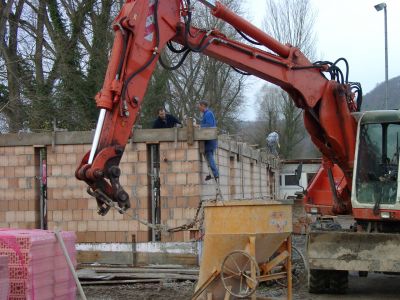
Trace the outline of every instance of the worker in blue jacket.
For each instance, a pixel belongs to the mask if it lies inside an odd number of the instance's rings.
[[[205,156],[212,171],[214,179],[218,181],[219,176],[219,172],[214,159],[214,153],[217,147],[217,140],[216,139],[212,140],[205,140]],[[207,101],[203,100],[204,101],[200,101],[198,106],[200,111],[203,115],[200,125],[201,128],[205,128],[216,127],[216,121],[214,115],[212,111],[208,109],[209,105]],[[209,174],[204,180],[209,180],[212,178]]]

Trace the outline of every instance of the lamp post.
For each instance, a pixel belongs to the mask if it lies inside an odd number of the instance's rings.
[[[387,109],[388,101],[388,47],[387,28],[387,7],[386,3],[383,2],[374,6],[377,11],[381,11],[383,8],[384,12],[384,20],[385,38],[385,109]]]

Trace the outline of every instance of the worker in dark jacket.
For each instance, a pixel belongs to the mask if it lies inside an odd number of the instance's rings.
[[[156,120],[155,120],[153,124],[153,128],[172,128],[178,125],[182,125],[180,121],[172,115],[171,114],[167,114],[164,108],[159,108],[158,111],[158,116]]]
[[[217,147],[217,140],[216,139],[210,140],[205,141],[205,156],[207,160],[212,172],[215,179],[217,181],[219,177],[219,172],[214,159],[214,153]],[[216,127],[216,121],[214,115],[212,111],[208,109],[208,102],[203,100],[199,102],[198,108],[203,114],[202,120],[200,126],[202,128]],[[208,175],[205,180],[211,179],[211,175]]]

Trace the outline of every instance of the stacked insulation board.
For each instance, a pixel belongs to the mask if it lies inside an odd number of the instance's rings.
[[[67,300],[76,299],[76,286],[63,254],[60,246],[55,236],[54,232],[42,230],[6,229],[0,229],[0,256],[8,256],[9,289],[8,300],[20,300],[24,299],[31,300],[37,299],[44,300],[49,299]],[[76,266],[76,256],[75,245],[76,237],[74,232],[61,232],[64,241],[71,260]]]
[[[8,299],[9,287],[9,280],[8,261],[8,257],[6,256],[0,256],[0,300],[6,300]]]

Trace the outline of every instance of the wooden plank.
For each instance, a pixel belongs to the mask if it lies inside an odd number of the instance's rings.
[[[279,264],[283,262],[289,255],[288,251],[285,250],[273,259],[264,265],[263,268],[262,268],[265,273],[267,273],[270,271]]]
[[[214,270],[208,279],[199,287],[197,289],[192,297],[192,300],[196,300],[208,287],[211,283],[219,277],[220,273],[220,271]]]
[[[187,141],[188,145],[193,145],[194,141],[194,132],[193,119],[191,118],[189,118],[187,124],[187,129],[186,127],[187,133]]]
[[[125,279],[123,278],[129,279],[127,278],[134,279],[167,279],[186,280],[190,280],[194,281],[198,279],[197,275],[176,274],[170,273],[138,273],[140,274],[132,273],[102,273],[102,274],[114,276],[114,278]]]
[[[0,146],[31,146],[40,144],[43,145],[53,145],[53,135],[54,137],[54,145],[91,144],[94,136],[94,131],[55,131],[57,132],[35,133],[3,134],[0,134]],[[133,142],[150,142],[171,141],[175,140],[175,128],[168,128],[166,129],[136,129],[134,132]],[[205,128],[201,129],[195,128],[193,134],[193,140],[206,140],[217,139],[217,128]],[[177,141],[186,141],[188,137],[186,128],[178,128]]]
[[[183,269],[186,268],[182,265],[172,264],[165,264],[161,265],[157,264],[154,265],[152,264],[142,267],[144,268],[148,268],[165,269]]]
[[[231,291],[232,286],[227,286],[227,289],[225,293],[224,300],[230,300],[231,293],[230,295],[229,291]]]
[[[132,252],[103,251],[97,251],[77,251],[77,259],[79,263],[90,264],[94,263],[98,263],[101,265],[132,265]],[[168,253],[152,252],[138,252],[134,254],[137,256],[137,264],[140,265],[157,264],[162,265],[167,263],[170,264],[175,264],[189,266],[193,265],[193,266],[197,265],[197,256],[194,254]]]
[[[109,268],[95,267],[93,268],[89,268],[99,273],[174,273],[179,274],[198,275],[200,270],[196,269],[162,269],[150,268],[152,269],[146,268]]]
[[[175,128],[169,129],[145,129],[135,130],[133,138],[133,142],[159,142],[168,141],[172,142],[175,141]],[[206,140],[217,139],[217,128],[206,128],[200,129],[196,128],[194,131],[194,140]],[[177,134],[177,141],[186,141],[188,140],[186,128],[179,128]]]
[[[92,285],[116,285],[121,284],[121,285],[125,284],[144,283],[157,283],[161,281],[157,279],[138,279],[136,280],[117,280],[97,281],[85,281],[81,282],[81,285],[89,286]]]

